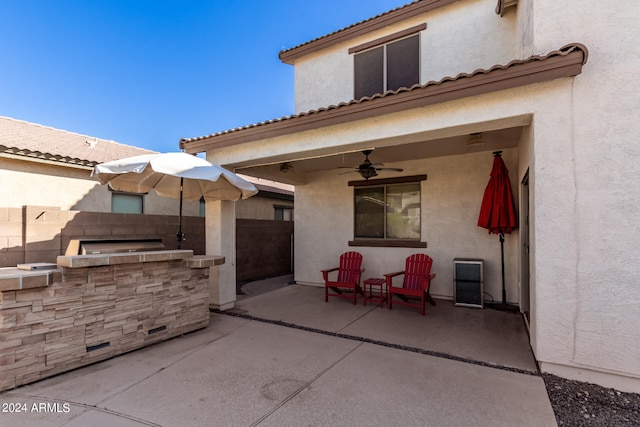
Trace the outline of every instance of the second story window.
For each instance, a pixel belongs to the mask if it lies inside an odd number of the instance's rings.
[[[355,82],[354,99],[359,99],[365,96],[369,96],[389,90],[396,90],[402,87],[410,87],[419,82],[420,74],[420,62],[419,33],[365,50],[356,52],[354,56],[354,74]]]

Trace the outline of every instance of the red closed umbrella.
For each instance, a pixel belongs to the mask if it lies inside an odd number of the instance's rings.
[[[494,153],[494,160],[489,182],[486,187],[483,198],[477,225],[484,228],[488,229],[490,234],[499,234],[501,246],[502,268],[502,307],[496,307],[494,308],[511,309],[506,303],[505,273],[504,270],[504,233],[509,234],[518,227],[518,220],[516,212],[507,168],[501,156],[501,150]]]

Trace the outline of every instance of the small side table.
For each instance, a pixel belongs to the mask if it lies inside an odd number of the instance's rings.
[[[374,303],[379,303],[379,307],[383,307],[383,303],[386,299],[383,293],[383,287],[386,283],[385,279],[379,278],[369,278],[364,281],[364,304],[366,307],[367,301]],[[378,288],[376,293],[374,295],[374,287]]]

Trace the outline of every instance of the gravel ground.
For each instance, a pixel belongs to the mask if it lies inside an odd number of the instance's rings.
[[[640,426],[640,394],[626,393],[583,382],[567,380],[550,374],[542,374],[555,415],[559,426],[591,426],[617,427],[622,426]]]

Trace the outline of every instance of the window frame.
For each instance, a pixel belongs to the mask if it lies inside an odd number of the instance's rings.
[[[427,180],[427,175],[415,175],[395,178],[375,179],[353,181],[349,181],[348,185],[354,187],[353,198],[353,240],[348,242],[348,246],[375,247],[394,247],[423,248],[427,248],[427,242],[422,240],[422,193],[423,195],[422,181]],[[380,238],[367,238],[355,236],[356,222],[355,202],[356,198],[354,189],[366,187],[385,187],[402,184],[420,184],[420,200],[421,204],[420,217],[420,223],[421,233],[419,239],[400,239],[384,237]],[[385,224],[387,219],[385,210]]]
[[[199,201],[199,217],[206,217],[206,201],[204,197],[201,197]]]
[[[294,219],[294,206],[286,205],[282,205],[274,204],[274,220],[279,221],[293,221]],[[289,211],[289,219],[285,219],[285,211]],[[282,219],[278,218],[278,212],[282,212]]]
[[[348,53],[354,55],[353,66],[354,75],[353,76],[353,87],[354,99],[360,99],[363,97],[375,95],[375,93],[358,94],[358,89],[361,86],[368,87],[379,87],[381,83],[382,91],[379,93],[383,93],[389,90],[388,83],[388,70],[387,47],[391,44],[408,39],[413,37],[417,37],[417,80],[414,84],[420,84],[421,57],[421,41],[420,32],[427,28],[427,23],[421,24],[393,34],[348,49]],[[381,82],[370,81],[361,82],[360,86],[358,77],[358,58],[360,54],[369,55],[378,49],[382,49],[382,71]],[[394,88],[390,90],[397,90],[398,88]],[[363,59],[364,55],[359,57]],[[375,78],[380,77],[376,75]]]
[[[139,214],[145,214],[145,193],[134,193],[118,191],[113,191],[112,189],[111,194],[111,213]],[[131,198],[136,197],[140,199],[140,212],[128,212],[114,211],[114,196],[118,197],[122,196],[131,197]]]

